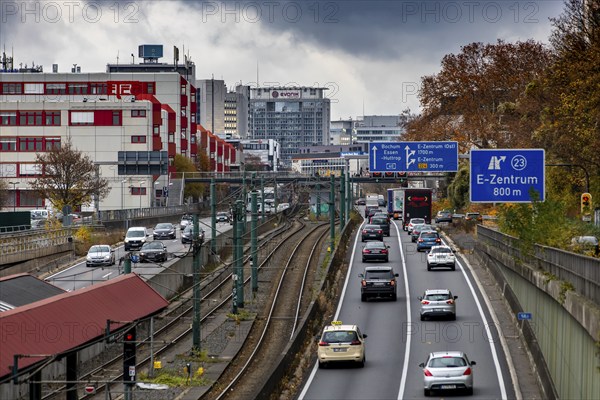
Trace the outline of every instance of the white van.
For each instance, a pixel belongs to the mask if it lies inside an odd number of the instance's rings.
[[[147,237],[146,227],[132,227],[128,229],[125,237],[124,242],[125,251],[138,250],[146,243]]]

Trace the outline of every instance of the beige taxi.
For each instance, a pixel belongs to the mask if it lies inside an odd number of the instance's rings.
[[[318,358],[319,368],[323,368],[331,363],[338,362],[346,362],[350,363],[355,362],[360,368],[364,367],[366,359],[365,352],[365,340],[368,336],[361,332],[357,325],[347,325],[342,323],[342,321],[332,321],[331,325],[326,326],[319,338],[318,347]]]

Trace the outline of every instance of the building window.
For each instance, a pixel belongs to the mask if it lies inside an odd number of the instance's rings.
[[[187,86],[186,84],[182,84],[181,87],[181,95],[186,95],[187,93]]]
[[[43,207],[43,199],[36,192],[28,190],[19,190],[19,206],[26,207]]]
[[[19,113],[19,124],[22,126],[42,126],[42,111],[38,111],[34,112],[30,111],[28,112],[23,112]]]
[[[104,95],[108,94],[107,83],[91,83],[90,86],[90,90],[91,94],[96,94],[100,95],[100,94]]]
[[[115,126],[120,126],[121,124],[121,111],[113,111],[112,118],[112,125]]]
[[[195,144],[196,142],[196,135],[191,135],[190,138],[190,142],[191,144]]]
[[[135,136],[131,136],[131,143],[146,143],[146,136],[138,135],[133,135]]]
[[[174,133],[172,132],[171,131],[168,135],[168,142],[170,143],[174,143],[175,141],[174,137],[175,137]]]
[[[24,86],[24,90],[25,94],[43,94],[44,92],[44,84],[42,83],[25,83]]]
[[[60,126],[61,124],[61,112],[59,111],[52,111],[50,112],[46,112],[45,123],[45,125],[50,126]]]
[[[154,125],[153,128],[153,135],[159,135],[160,133],[160,125]]]
[[[131,110],[131,117],[146,117],[146,110],[142,110],[135,109]]]
[[[5,94],[22,94],[23,92],[23,85],[20,83],[5,83],[2,85],[3,89],[2,93]]]
[[[45,151],[48,151],[56,149],[60,149],[60,145],[61,141],[60,138],[45,138]]]
[[[43,150],[43,137],[18,137],[19,145],[19,151],[34,151],[38,152]]]
[[[93,125],[94,121],[94,112],[73,111],[72,110],[70,114],[71,120],[71,125]]]
[[[15,126],[16,124],[16,118],[17,114],[16,111],[14,112],[0,112],[0,125],[5,126]]]
[[[68,90],[69,94],[80,95],[84,95],[88,94],[88,84],[86,83],[70,83],[68,87]]]
[[[146,195],[146,187],[140,187],[132,186],[131,189],[131,194],[134,195],[140,195],[142,196]]]
[[[46,86],[46,94],[65,94],[66,92],[66,84],[64,83],[47,83]]]
[[[0,152],[12,152],[16,151],[16,145],[17,139],[13,137],[14,138],[0,138]]]
[[[155,92],[155,87],[154,83],[148,83],[147,86],[147,93],[150,94],[154,94]]]

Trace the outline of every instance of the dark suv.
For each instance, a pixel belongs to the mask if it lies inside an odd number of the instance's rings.
[[[397,280],[398,274],[394,272],[393,267],[366,267],[364,273],[359,275],[361,279],[361,301],[367,301],[369,297],[391,297],[392,301],[397,301]]]
[[[390,236],[390,224],[388,218],[385,216],[375,216],[371,218],[370,225],[375,225],[379,226],[382,230],[384,235],[388,237]]]

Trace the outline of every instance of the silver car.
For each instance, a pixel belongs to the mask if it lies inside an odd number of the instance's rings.
[[[468,360],[466,353],[459,351],[447,351],[445,352],[436,352],[430,353],[425,363],[418,364],[423,369],[424,377],[424,395],[429,396],[432,390],[464,390],[469,395],[473,394],[473,367],[477,362]]]
[[[110,245],[92,245],[89,250],[86,257],[86,267],[102,266],[107,265],[105,266],[115,265],[115,254],[114,249],[112,249]]]
[[[455,270],[456,258],[453,250],[449,247],[445,245],[440,245],[438,246],[432,246],[430,251],[427,255],[427,270],[431,271],[433,268],[442,267],[450,268],[451,270]]]
[[[431,289],[425,291],[423,295],[418,297],[421,303],[420,310],[420,318],[423,322],[426,318],[437,317],[449,317],[452,321],[456,319],[456,300],[459,296],[453,296],[450,290],[446,289]]]

